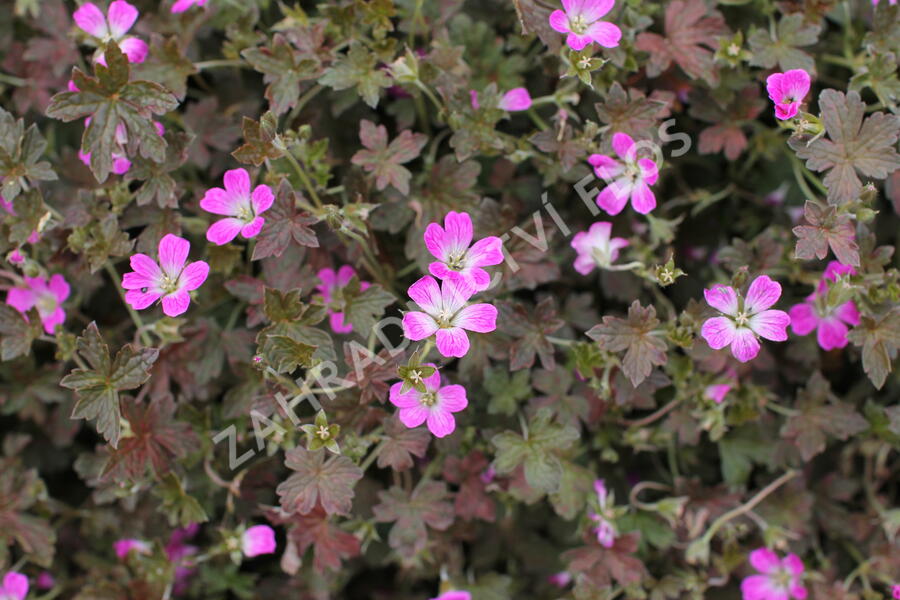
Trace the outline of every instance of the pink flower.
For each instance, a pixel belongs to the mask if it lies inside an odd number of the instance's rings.
[[[576,250],[577,256],[574,262],[574,269],[582,275],[587,275],[597,266],[601,268],[609,267],[618,258],[619,250],[630,245],[626,239],[617,237],[611,238],[612,223],[607,222],[598,222],[591,225],[588,231],[576,233],[571,242],[571,247]]]
[[[608,513],[608,493],[603,479],[599,479],[594,481],[594,488],[600,508],[602,514],[590,513],[590,518],[599,524],[593,530],[596,536],[598,543],[607,548],[614,546],[616,535],[615,525],[604,516]]]
[[[29,586],[28,578],[24,575],[10,570],[4,577],[0,589],[0,599],[5,600],[24,600],[28,592]]]
[[[171,13],[175,14],[184,12],[193,6],[205,6],[207,0],[177,0],[171,8]]]
[[[897,595],[897,591],[898,587],[896,586],[895,585],[894,598],[900,598],[900,595]],[[889,4],[893,6],[897,4],[897,0],[889,0]],[[873,6],[877,6],[879,4],[879,0],[872,0],[872,2]]]
[[[448,591],[435,598],[430,599],[433,600],[472,600],[472,597],[470,593],[466,591]]]
[[[485,303],[467,305],[468,300],[473,294],[475,290],[452,279],[444,280],[439,287],[437,282],[432,276],[424,276],[408,288],[409,295],[423,311],[411,311],[404,314],[402,321],[404,335],[415,342],[435,335],[437,349],[444,357],[462,357],[468,352],[470,344],[465,330],[482,333],[492,332],[496,329],[497,308]]]
[[[430,223],[425,230],[424,237],[426,248],[438,260],[429,264],[429,272],[439,279],[457,281],[460,285],[471,287],[476,291],[484,291],[490,284],[490,275],[482,267],[500,264],[503,260],[502,243],[499,237],[491,236],[482,239],[470,246],[473,236],[473,226],[469,214],[450,211],[445,217],[443,229],[438,223]]]
[[[817,342],[822,349],[827,351],[845,347],[848,342],[848,325],[860,325],[860,315],[853,301],[848,301],[838,306],[828,306],[827,300],[828,281],[836,281],[838,275],[855,274],[853,267],[831,260],[825,271],[816,291],[805,299],[803,303],[795,305],[790,309],[791,327],[794,334],[804,336],[817,329]]]
[[[802,600],[807,597],[807,590],[801,583],[804,567],[800,558],[795,553],[788,554],[784,559],[780,559],[774,551],[766,548],[760,548],[750,553],[749,560],[751,564],[762,575],[754,575],[746,577],[741,584],[743,600],[787,600],[791,598]]]
[[[892,597],[896,600],[900,600],[900,584],[896,584],[892,586]],[[890,3],[894,4],[895,0]]]
[[[325,303],[329,305],[328,310],[330,326],[335,333],[344,334],[352,332],[353,328],[352,324],[345,322],[342,310],[343,302],[337,293],[342,288],[348,284],[356,272],[352,266],[344,265],[338,269],[337,273],[329,268],[320,269],[317,275],[321,282],[316,288],[322,296]],[[369,282],[360,281],[360,289],[364,290],[371,286]]]
[[[251,191],[251,182],[248,172],[242,168],[227,171],[224,176],[225,189],[219,188],[212,188],[207,191],[200,203],[202,209],[213,214],[228,216],[211,225],[207,231],[207,239],[218,245],[223,245],[233,240],[239,233],[245,238],[252,238],[260,232],[265,221],[260,215],[269,209],[274,201],[274,194],[268,185],[258,185]]]
[[[572,581],[572,576],[568,571],[563,571],[552,575],[548,577],[548,582],[553,585],[560,588],[564,588],[568,586]]]
[[[716,404],[721,404],[726,396],[733,386],[730,384],[714,384],[706,387],[704,393],[705,398],[713,400]]]
[[[138,9],[124,0],[114,0],[109,6],[106,17],[96,5],[90,2],[81,5],[73,14],[73,18],[77,26],[90,35],[105,41],[115,41],[123,52],[128,58],[129,62],[140,63],[144,61],[148,53],[148,45],[140,39],[125,36],[135,23],[139,15]],[[96,61],[105,65],[105,59],[101,55]]]
[[[36,586],[41,589],[47,590],[53,588],[55,585],[55,579],[51,573],[47,571],[42,571],[38,576],[36,582]]]
[[[269,525],[257,525],[251,527],[245,531],[242,537],[242,550],[245,556],[250,557],[274,553],[276,549],[275,532]]]
[[[566,40],[569,47],[578,52],[591,43],[595,42],[606,48],[618,47],[622,34],[618,26],[599,20],[611,10],[614,4],[614,0],[562,0],[563,10],[554,10],[549,17],[549,25],[558,32],[568,34]]]
[[[441,377],[436,369],[432,375],[422,380],[426,390],[423,394],[413,388],[401,394],[402,382],[397,382],[390,387],[389,401],[399,408],[399,420],[409,428],[415,428],[426,422],[429,430],[437,437],[442,438],[454,432],[456,425],[453,413],[464,410],[467,406],[466,389],[460,385],[441,386]],[[426,366],[434,367],[436,365],[430,364]]]
[[[199,525],[195,523],[183,528],[177,529],[171,535],[165,548],[166,556],[175,567],[175,580],[173,588],[173,595],[181,595],[187,590],[188,580],[196,571],[196,567],[192,565],[191,557],[197,553],[198,547],[186,543],[194,537],[199,529]]]
[[[770,98],[775,104],[775,114],[778,119],[785,120],[792,118],[798,113],[799,106],[810,89],[810,75],[802,69],[794,69],[781,73],[774,73],[767,78],[767,91]]]
[[[588,161],[594,168],[595,174],[606,182],[607,186],[598,195],[596,202],[604,210],[611,215],[615,215],[622,211],[630,197],[633,209],[640,214],[647,214],[656,207],[656,199],[649,186],[654,185],[658,178],[658,167],[651,158],[636,159],[637,146],[631,137],[623,133],[615,133],[612,140],[612,148],[622,160],[617,160],[607,155],[593,154],[588,157]]]
[[[131,161],[124,155],[117,153],[112,153],[112,172],[117,175],[123,175],[129,171],[132,165]],[[77,154],[82,163],[89,167],[91,159],[92,153],[79,150]]]
[[[532,104],[532,100],[527,89],[523,87],[519,87],[510,90],[503,94],[498,105],[500,109],[512,112],[526,110],[530,108]]]
[[[44,328],[45,332],[52,335],[56,326],[65,323],[65,313],[61,305],[68,297],[70,293],[70,287],[61,274],[54,274],[48,280],[40,277],[24,277],[24,287],[15,287],[9,290],[6,303],[25,315],[31,308],[36,308]]]
[[[124,273],[122,285],[127,291],[126,300],[136,310],[145,309],[162,297],[163,313],[172,317],[185,313],[190,303],[190,296],[188,292],[199,288],[207,278],[210,266],[204,261],[197,261],[184,265],[191,247],[187,240],[169,233],[160,240],[158,253],[159,264],[145,254],[136,254],[131,257],[130,262],[133,272]]]
[[[781,285],[766,276],[759,276],[751,283],[746,298],[741,298],[733,287],[718,285],[704,292],[708,304],[726,315],[709,319],[703,324],[701,334],[711,347],[717,350],[729,345],[735,358],[742,362],[746,362],[757,356],[760,346],[757,336],[774,341],[785,341],[787,337],[786,328],[791,323],[788,314],[780,310],[768,310],[781,297]]]
[[[116,556],[120,559],[124,559],[133,551],[140,554],[149,554],[151,549],[150,543],[136,539],[121,539],[116,541],[113,545]]]

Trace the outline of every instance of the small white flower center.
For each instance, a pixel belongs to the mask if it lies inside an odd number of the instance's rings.
[[[321,440],[325,440],[329,438],[330,434],[327,428],[323,425],[321,425],[316,432],[316,434]]]
[[[741,311],[734,317],[735,322],[738,327],[746,327],[748,324],[751,316],[749,313]]]
[[[57,308],[57,302],[56,297],[50,294],[45,294],[37,297],[36,303],[39,313],[44,314],[52,313]]]
[[[582,15],[576,15],[569,18],[569,27],[572,32],[579,35],[584,34],[587,29],[589,25],[586,20]]]
[[[451,322],[454,315],[447,309],[442,309],[435,318],[440,328],[448,328],[452,327]]]
[[[436,404],[437,400],[437,396],[435,392],[429,391],[420,395],[419,400],[421,404],[425,406],[430,407]]]
[[[446,264],[451,270],[458,271],[465,267],[465,263],[466,251],[464,250],[462,251],[452,252],[448,257]]]

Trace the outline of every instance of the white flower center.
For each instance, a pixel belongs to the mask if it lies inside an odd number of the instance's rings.
[[[430,407],[436,404],[437,400],[437,396],[435,392],[429,391],[420,395],[419,400],[421,404],[425,406]]]
[[[585,19],[582,15],[576,15],[569,18],[569,27],[572,32],[579,35],[584,34],[587,29],[589,25]]]
[[[449,269],[456,271],[463,269],[465,265],[466,250],[461,251],[451,252],[447,260],[446,264]]]

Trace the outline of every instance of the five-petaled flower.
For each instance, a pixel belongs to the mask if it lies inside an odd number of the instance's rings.
[[[24,600],[28,592],[29,588],[28,578],[24,575],[14,571],[9,571],[4,577],[0,586],[0,600]]]
[[[70,293],[70,287],[61,274],[54,274],[48,279],[40,277],[23,277],[24,286],[10,288],[8,293],[6,303],[25,315],[31,308],[36,308],[46,333],[53,334],[56,325],[61,325],[65,320],[65,313],[61,304],[67,299]]]
[[[437,223],[428,224],[424,234],[425,244],[430,253],[439,260],[429,263],[429,272],[439,279],[455,281],[476,291],[484,291],[490,284],[490,276],[483,267],[500,264],[503,260],[502,243],[499,237],[491,236],[481,239],[470,247],[473,237],[473,225],[469,214],[450,211],[445,217],[443,228]]]
[[[242,551],[245,556],[251,558],[261,555],[274,553],[276,549],[275,532],[269,525],[256,525],[247,529],[242,536]]]
[[[594,41],[605,48],[617,47],[623,34],[617,25],[599,20],[611,10],[614,4],[614,0],[562,0],[563,10],[554,10],[549,17],[549,25],[558,32],[567,34],[566,43],[574,50],[579,51]]]
[[[207,0],[177,0],[171,8],[171,13],[175,14],[184,12],[193,6],[198,6],[202,7],[206,4]]]
[[[104,42],[115,41],[121,50],[128,58],[129,62],[140,63],[144,61],[148,53],[148,46],[144,41],[133,37],[125,37],[126,33],[131,29],[139,16],[138,9],[124,0],[115,0],[110,3],[106,16],[93,2],[84,3],[73,13],[73,18],[77,26],[90,35]],[[104,56],[100,55],[95,59],[102,64],[105,64]]]
[[[820,347],[826,351],[845,347],[848,342],[848,325],[860,325],[860,315],[855,304],[852,300],[833,306],[828,304],[828,282],[836,281],[838,275],[855,274],[852,266],[833,261],[828,265],[816,290],[802,303],[793,306],[789,311],[793,333],[802,337],[817,329],[817,341]]]
[[[802,69],[793,69],[782,73],[774,73],[767,78],[767,91],[770,98],[775,104],[775,114],[778,119],[783,120],[791,119],[798,113],[799,107],[810,88],[810,75]]]
[[[323,302],[327,305],[330,326],[335,333],[344,334],[353,332],[353,325],[345,321],[345,316],[342,309],[343,301],[340,297],[339,291],[348,284],[357,273],[352,266],[344,265],[336,272],[330,268],[325,268],[318,271],[317,276],[321,282],[316,287],[317,291],[321,294]],[[370,282],[360,281],[360,291],[366,290],[370,286]]]
[[[209,265],[203,261],[196,261],[185,265],[191,244],[186,240],[172,234],[168,234],[160,240],[158,250],[159,264],[148,256],[140,253],[133,255],[129,261],[134,272],[124,273],[122,285],[127,290],[126,301],[136,310],[145,309],[161,298],[163,311],[166,315],[173,317],[185,313],[190,303],[190,291],[197,289],[203,284],[209,274]]]
[[[456,423],[453,414],[464,410],[467,406],[466,388],[457,384],[442,386],[440,374],[436,368],[432,375],[421,380],[425,388],[423,393],[411,387],[404,393],[400,393],[404,382],[397,382],[390,387],[389,401],[399,408],[399,420],[408,427],[415,428],[426,422],[429,431],[437,437],[445,437],[455,431]],[[436,367],[432,363],[428,367]]]
[[[497,310],[493,305],[482,303],[467,305],[469,299],[476,290],[453,279],[445,279],[440,286],[432,276],[424,276],[408,288],[409,297],[423,310],[406,312],[402,320],[404,335],[411,340],[418,341],[435,336],[437,349],[444,357],[463,357],[468,352],[470,345],[466,330],[481,333],[491,332],[496,329]]]
[[[574,262],[574,269],[582,275],[587,275],[596,267],[604,268],[608,267],[617,260],[620,250],[630,244],[627,240],[619,237],[611,238],[612,224],[608,222],[598,222],[591,225],[588,231],[576,233],[571,242],[571,247],[575,249],[577,256]]]
[[[791,553],[782,559],[773,551],[767,548],[760,548],[750,553],[749,560],[754,569],[762,574],[748,576],[741,582],[741,588],[744,600],[787,600],[791,598],[798,600],[804,600],[807,596],[807,590],[801,583],[804,566],[800,558],[795,554]]]
[[[751,283],[746,298],[741,297],[733,287],[720,285],[704,291],[707,303],[725,315],[708,319],[702,326],[701,334],[711,347],[718,350],[730,345],[732,353],[739,361],[746,362],[756,357],[760,348],[757,336],[774,341],[787,341],[787,327],[791,323],[788,314],[780,310],[769,310],[781,296],[781,285],[766,276],[759,276]]]
[[[269,185],[260,184],[251,191],[251,181],[248,172],[242,168],[226,171],[224,178],[225,189],[213,188],[207,190],[199,205],[202,209],[213,214],[227,216],[208,227],[206,238],[217,245],[223,245],[231,241],[239,234],[248,239],[257,235],[261,230],[265,221],[260,215],[269,209],[274,201],[274,195]]]
[[[641,214],[647,214],[657,206],[655,196],[649,186],[656,184],[658,177],[658,167],[654,160],[647,158],[637,158],[637,144],[629,135],[622,133],[615,133],[612,139],[612,148],[621,160],[606,155],[592,154],[588,157],[588,161],[594,168],[595,174],[606,182],[606,186],[599,194],[596,201],[601,208],[611,215],[615,215],[622,211],[629,199],[635,211]]]

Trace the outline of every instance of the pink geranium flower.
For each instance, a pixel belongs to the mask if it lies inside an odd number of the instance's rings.
[[[173,595],[181,595],[187,590],[189,578],[197,571],[191,557],[195,555],[198,550],[196,546],[186,543],[195,536],[199,529],[199,524],[193,523],[186,527],[175,530],[171,535],[165,549],[166,555],[170,562],[175,567]]]
[[[827,300],[828,281],[836,281],[838,275],[855,273],[853,267],[832,260],[826,269],[816,291],[805,299],[803,303],[795,305],[790,309],[791,327],[794,334],[804,336],[817,329],[817,343],[825,351],[845,347],[848,343],[848,325],[857,326],[860,322],[860,315],[854,302],[848,301],[837,306],[828,306]]]
[[[795,553],[788,554],[784,559],[780,559],[774,551],[766,548],[760,548],[750,553],[749,560],[752,566],[761,574],[746,577],[741,584],[743,600],[787,600],[791,598],[798,600],[804,600],[807,596],[807,589],[801,584],[804,566],[800,558]]]
[[[28,592],[29,588],[28,578],[24,575],[13,571],[6,573],[0,586],[0,600],[24,600]]]
[[[251,181],[248,172],[242,168],[227,171],[224,176],[225,189],[219,188],[212,188],[207,191],[200,203],[202,209],[213,214],[228,216],[210,226],[207,232],[207,239],[218,245],[223,245],[233,240],[239,233],[245,238],[252,238],[260,232],[265,221],[260,215],[269,209],[274,201],[274,195],[270,187],[264,184],[256,186],[251,193]]]
[[[900,584],[896,584],[892,586],[892,597],[896,600],[900,600]],[[894,4],[895,0],[890,3]]]
[[[432,600],[472,600],[471,593],[466,591],[457,591],[448,591],[435,598],[430,599]]]
[[[529,93],[526,88],[520,87],[508,91],[502,95],[498,103],[498,108],[511,112],[527,110],[532,104],[532,100]],[[474,90],[470,90],[470,97],[472,108],[476,110],[480,109],[479,93]]]
[[[133,551],[140,554],[150,554],[151,547],[149,543],[141,540],[127,538],[123,539],[117,540],[113,545],[116,556],[120,559],[124,559]]]
[[[605,48],[617,47],[623,34],[617,25],[599,20],[611,10],[614,4],[614,0],[562,0],[563,10],[554,10],[549,17],[549,25],[558,32],[567,34],[566,43],[574,50],[579,51],[594,41]]]
[[[439,285],[433,277],[424,276],[407,289],[410,296],[422,310],[408,312],[403,316],[402,325],[405,336],[415,342],[435,335],[437,349],[444,357],[462,357],[467,353],[470,345],[466,330],[481,333],[491,332],[496,329],[497,308],[485,303],[467,305],[468,299],[475,293],[473,289],[460,283],[453,279],[446,279]]]
[[[148,47],[146,43],[138,38],[126,37],[126,33],[131,29],[139,16],[138,9],[124,0],[115,0],[110,3],[106,16],[94,3],[90,2],[81,5],[73,14],[73,18],[77,26],[88,34],[105,42],[115,41],[123,52],[128,58],[129,62],[140,63],[144,61],[148,53]],[[105,64],[105,60],[102,55],[96,59],[100,64]]]
[[[726,396],[733,386],[730,384],[714,384],[706,387],[704,391],[704,396],[709,399],[713,400],[717,404],[721,404]]]
[[[757,336],[774,341],[785,341],[787,337],[786,330],[791,321],[788,314],[780,310],[769,310],[781,296],[781,285],[766,276],[759,276],[751,283],[746,298],[742,298],[733,287],[718,285],[704,292],[708,304],[726,315],[708,319],[702,326],[701,334],[711,347],[718,350],[730,345],[732,353],[739,361],[746,362],[757,356],[760,346]]]
[[[594,481],[594,487],[600,508],[600,514],[590,512],[589,517],[598,524],[593,530],[598,542],[604,547],[609,548],[613,546],[616,538],[616,530],[614,525],[606,516],[608,513],[608,493],[603,479],[599,479]]]
[[[425,423],[432,434],[440,438],[449,435],[455,430],[456,424],[453,413],[464,410],[467,406],[466,388],[458,384],[441,386],[441,377],[436,368],[432,376],[422,379],[426,392],[420,392],[412,388],[401,394],[403,382],[397,382],[390,387],[389,401],[399,408],[399,420],[408,427],[413,428]],[[429,363],[430,368],[436,366]]]
[[[810,88],[810,75],[802,69],[794,69],[781,73],[774,73],[767,78],[767,91],[770,98],[775,104],[775,114],[778,119],[785,120],[792,118],[798,113],[799,107]]]
[[[499,237],[491,236],[481,239],[470,247],[473,237],[473,227],[471,218],[468,213],[458,213],[450,210],[445,217],[443,228],[437,223],[430,223],[425,230],[424,237],[426,247],[437,260],[429,264],[429,272],[440,280],[450,279],[464,286],[472,287],[475,291],[484,291],[490,284],[490,276],[483,267],[500,264],[503,260],[502,243]]]
[[[247,557],[253,557],[261,555],[274,553],[276,549],[275,532],[269,525],[257,525],[251,527],[244,532],[242,538],[242,552]]]
[[[618,258],[619,250],[630,245],[627,240],[619,237],[611,238],[612,223],[607,222],[598,222],[591,225],[588,231],[576,233],[571,242],[571,247],[575,249],[577,256],[574,262],[574,269],[582,275],[587,275],[596,267],[605,268],[610,266]]]
[[[70,287],[61,274],[54,274],[48,279],[40,277],[24,277],[24,286],[11,288],[8,293],[6,303],[25,315],[31,308],[36,308],[46,333],[53,335],[56,326],[65,323],[65,313],[61,304],[69,297]]]
[[[323,300],[328,305],[329,323],[334,333],[345,334],[353,331],[353,325],[345,321],[345,316],[340,306],[344,306],[342,301],[336,302],[340,289],[347,285],[356,273],[352,266],[344,265],[338,269],[337,274],[333,269],[327,268],[322,269],[316,274],[321,282],[316,288],[322,296]],[[360,281],[360,289],[364,290],[371,286],[369,282]]]
[[[573,580],[571,573],[565,571],[561,571],[563,572],[556,573],[548,577],[548,582],[555,586],[560,588],[564,588],[568,586]]]
[[[630,199],[634,210],[642,215],[652,211],[656,206],[655,196],[649,187],[655,184],[658,178],[658,168],[654,160],[647,158],[637,159],[636,154],[637,147],[634,141],[629,135],[622,133],[615,133],[612,139],[612,147],[621,160],[605,155],[593,154],[588,157],[588,161],[594,168],[595,174],[606,182],[607,186],[598,195],[596,203],[611,216],[620,213]]]
[[[123,277],[123,287],[127,290],[126,301],[136,310],[145,309],[161,298],[163,311],[167,315],[173,317],[185,313],[190,303],[190,291],[199,288],[207,278],[210,266],[204,261],[196,261],[185,265],[190,248],[190,244],[187,240],[169,233],[160,240],[158,252],[159,263],[144,254],[134,254],[129,261],[134,272],[125,273]]]
[[[177,0],[171,8],[171,13],[175,14],[184,12],[193,6],[205,6],[207,0]]]

